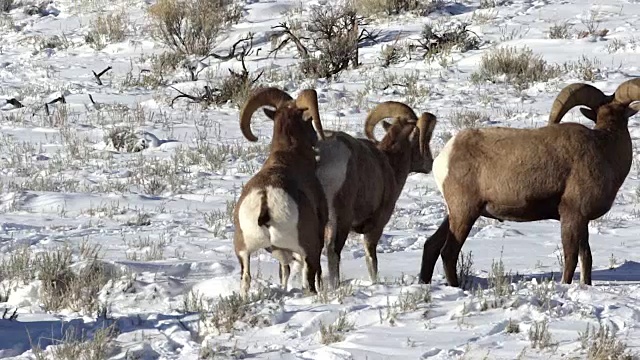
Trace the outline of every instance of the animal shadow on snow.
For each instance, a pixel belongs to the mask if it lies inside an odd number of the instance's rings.
[[[614,268],[602,269],[592,269],[592,285],[597,286],[597,282],[608,282],[606,286],[628,285],[631,283],[640,284],[640,263],[633,261],[625,261],[624,263]],[[546,280],[552,279],[556,282],[560,283],[562,278],[562,273],[558,268],[558,271],[554,271],[538,273],[524,274],[515,273],[511,274],[504,274],[510,279],[509,283],[514,283],[520,281],[530,281],[533,279],[540,283]],[[475,289],[479,287],[486,290],[489,286],[487,277],[470,276],[468,289]],[[572,284],[579,284],[580,278],[580,268],[579,264],[574,275]],[[615,283],[620,281],[620,285]]]
[[[59,345],[62,340],[71,338],[92,340],[96,331],[107,328],[115,323],[116,335],[134,331],[141,331],[156,330],[160,332],[173,332],[177,326],[191,333],[194,340],[197,327],[198,316],[193,314],[168,315],[162,314],[141,313],[124,316],[112,319],[100,318],[96,321],[86,322],[81,318],[73,319],[67,321],[54,319],[35,321],[20,321],[21,313],[14,321],[0,320],[0,353],[2,357],[19,355],[38,346],[43,349],[50,345]],[[125,350],[116,344],[116,351]],[[130,344],[122,343],[125,347]]]

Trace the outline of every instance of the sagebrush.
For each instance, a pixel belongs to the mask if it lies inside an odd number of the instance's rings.
[[[241,7],[232,0],[158,0],[156,4],[152,5],[149,10],[154,37],[168,47],[177,52],[202,56],[208,55],[213,48],[221,32],[231,25],[238,22],[241,18]]]

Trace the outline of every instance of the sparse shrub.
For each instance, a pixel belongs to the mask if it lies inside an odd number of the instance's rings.
[[[28,4],[24,9],[24,13],[30,16],[36,15],[43,16],[47,16],[50,12],[46,9],[49,3],[46,1],[41,1],[37,4]]]
[[[36,51],[40,52],[47,49],[58,49],[63,50],[69,48],[69,43],[68,39],[64,36],[53,35],[48,37],[39,37],[35,45]]]
[[[147,226],[151,225],[151,215],[142,212],[138,212],[133,218],[128,220],[125,224],[128,226]]]
[[[356,0],[355,5],[358,12],[366,16],[385,15],[394,15],[403,14],[409,12],[421,16],[425,16],[438,10],[443,8],[445,2],[442,0]]]
[[[16,27],[15,23],[13,19],[10,15],[6,14],[4,14],[0,12],[0,29],[4,29],[16,31]]]
[[[14,0],[0,0],[0,12],[8,12],[12,9]]]
[[[212,342],[208,342],[205,346],[202,346],[199,352],[198,360],[209,360],[230,359],[242,359],[247,358],[248,354],[247,349],[242,349],[237,347],[237,343],[232,346],[223,345],[219,344],[213,344]]]
[[[553,345],[551,335],[549,332],[548,324],[548,320],[546,318],[541,321],[535,321],[532,325],[529,330],[529,337],[531,344],[532,348],[544,349],[549,347]]]
[[[131,127],[116,127],[108,131],[103,137],[104,142],[109,146],[113,146],[114,149],[118,151],[135,152],[143,151],[144,147],[140,137],[135,133]]]
[[[430,287],[426,286],[422,286],[418,291],[412,292],[406,292],[401,294],[398,299],[394,305],[397,308],[398,312],[405,312],[414,311],[418,309],[420,304],[427,304],[431,302],[431,294]]]
[[[557,66],[550,65],[539,55],[533,53],[530,49],[526,48],[520,49],[508,47],[503,47],[487,53],[482,56],[480,66],[478,71],[472,74],[471,78],[473,82],[478,83],[484,81],[496,82],[502,76],[506,82],[512,84],[518,89],[522,89],[526,88],[535,82],[547,81],[560,75],[561,69]]]
[[[618,260],[613,253],[610,255],[609,262],[609,269],[612,270],[618,265]]]
[[[137,76],[133,76],[133,67],[125,76],[125,78],[122,84],[125,87],[142,86],[140,87],[155,88],[162,86],[167,85],[169,76],[175,72],[176,70],[185,59],[185,55],[178,52],[165,52],[157,55],[153,53],[147,60],[151,67],[141,70]]]
[[[484,9],[493,8],[498,6],[502,6],[506,4],[510,3],[510,0],[480,0],[479,9]]]
[[[606,48],[608,53],[615,53],[619,51],[619,50],[623,50],[627,49],[632,51],[636,51],[638,47],[638,39],[633,36],[632,37],[624,40],[617,38],[611,39],[608,43]]]
[[[331,289],[327,286],[322,287],[318,289],[318,294],[316,295],[314,300],[319,303],[323,303],[326,304],[330,303],[335,302],[342,304],[345,298],[352,296],[356,293],[351,282],[341,282],[337,288]]]
[[[128,242],[127,245],[136,249],[139,251],[127,252],[126,255],[127,259],[135,261],[140,260],[148,261],[163,260],[164,258],[164,251],[168,242],[165,236],[161,235],[157,240],[153,240],[149,237],[140,237],[136,240]],[[140,256],[139,250],[143,256]]]
[[[580,59],[573,63],[564,63],[564,70],[567,72],[573,73],[585,81],[594,81],[602,78],[600,67],[601,63],[597,58],[590,59],[583,54]]]
[[[492,260],[491,270],[488,277],[488,286],[494,289],[494,292],[496,299],[500,299],[503,297],[511,294],[510,284],[511,280],[511,276],[505,272],[504,265],[502,258],[502,252],[499,261]]]
[[[179,312],[184,313],[203,313],[207,311],[207,308],[211,305],[204,299],[203,295],[194,290],[190,290],[189,293],[185,294],[183,298],[183,305]]]
[[[317,57],[306,56],[301,65],[301,71],[307,75],[323,78],[331,78],[348,68],[350,63],[353,67],[358,67],[358,45],[366,39],[375,40],[375,36],[365,30],[359,31],[364,24],[363,18],[359,16],[350,4],[321,7],[317,6],[313,7],[305,30],[310,34],[311,44],[310,50],[312,54],[318,53]]]
[[[480,43],[479,37],[474,33],[467,29],[468,23],[456,23],[458,24],[448,25],[442,28],[438,29],[429,24],[424,25],[421,33],[421,37],[418,41],[418,48],[424,51],[423,57],[433,58],[436,55],[449,52],[453,50],[457,50],[461,52],[465,52],[471,50],[479,49]]]
[[[62,338],[59,342],[48,348],[48,352],[53,359],[60,360],[106,360],[112,355],[115,348],[115,342],[113,341],[119,332],[115,322],[110,325],[96,330],[90,339],[84,329],[78,334],[78,330],[71,326],[66,330]],[[39,344],[32,344],[33,351],[36,360],[44,360],[49,358],[43,349],[41,349]]]
[[[473,269],[473,258],[472,253],[470,250],[466,255],[463,251],[460,254],[457,265],[458,273],[457,275],[460,288],[467,290],[470,288],[473,283],[472,275]]]
[[[520,331],[520,329],[519,324],[511,319],[510,318],[505,329],[506,332],[510,334],[515,333],[519,333]]]
[[[152,5],[149,9],[153,30],[153,35],[171,49],[178,52],[203,56],[208,55],[212,49],[219,34],[227,27],[239,21],[241,17],[241,8],[231,0],[159,0],[156,4]]]
[[[559,272],[561,275],[564,271],[564,253],[563,249],[556,245],[555,251],[556,259],[560,269],[559,268]]]
[[[395,43],[389,45],[385,45],[382,47],[380,59],[384,68],[389,67],[390,65],[399,63],[401,59],[406,55],[402,47]]]
[[[34,265],[34,261],[32,258],[32,253],[29,246],[22,246],[10,253],[8,257],[3,259],[0,265],[0,281],[8,280],[12,280],[18,283],[27,284],[34,278],[32,271]]]
[[[595,326],[587,325],[587,328],[585,332],[578,332],[578,337],[582,349],[587,350],[587,360],[628,360],[635,359],[637,355],[629,350],[626,343],[616,337],[616,333],[607,326],[600,325],[596,331]]]
[[[167,190],[167,185],[159,177],[156,176],[152,177],[148,177],[144,179],[143,185],[143,189],[144,193],[149,195],[156,196],[160,195]]]
[[[242,73],[231,73],[220,80],[216,87],[217,89],[217,93],[215,97],[215,104],[222,104],[230,102],[238,107],[242,106],[252,91],[257,85],[249,76],[248,71],[246,74]]]
[[[322,323],[320,325],[320,342],[325,345],[333,343],[342,341],[344,338],[344,333],[345,333],[354,329],[354,324],[348,321],[345,314],[340,314],[338,318],[334,324],[326,325]]]
[[[36,279],[41,281],[40,300],[45,310],[50,311],[55,311],[65,308],[89,314],[93,314],[100,310],[101,305],[97,297],[98,293],[108,281],[118,275],[103,264],[98,258],[97,248],[89,252],[85,246],[82,256],[92,256],[86,259],[86,263],[76,271],[70,268],[73,262],[73,254],[70,248],[66,247],[58,249],[40,252],[32,256],[30,249],[26,247],[19,249],[2,262],[2,270],[0,274],[0,280],[9,280],[18,283],[26,284],[31,281]]]
[[[488,120],[488,116],[479,111],[469,110],[455,110],[451,115],[451,122],[452,126],[456,129],[475,128],[479,126],[482,121]]]
[[[261,325],[268,325],[270,321],[268,314],[264,311],[268,302],[272,303],[282,301],[276,292],[266,287],[259,287],[257,292],[251,292],[245,300],[238,293],[234,293],[226,297],[220,297],[218,301],[202,315],[206,320],[207,326],[212,327],[220,333],[230,332],[234,329],[237,322],[243,322],[249,326],[254,327]],[[260,314],[256,314],[255,308],[257,304],[261,308]]]
[[[92,24],[91,29],[85,37],[85,41],[92,47],[97,50],[103,49],[108,43],[119,42],[123,41],[125,38],[125,33],[127,26],[128,17],[124,11],[116,14],[108,14],[105,16],[98,16]]]
[[[80,312],[91,314],[99,311],[101,305],[97,297],[98,293],[108,281],[118,275],[110,270],[97,259],[92,259],[83,266],[79,271],[75,272],[70,269],[71,261],[71,252],[66,249],[49,252],[41,253],[37,262],[38,278],[42,281],[41,300],[46,310],[55,311],[65,308]]]
[[[549,29],[549,38],[552,39],[569,39],[571,36],[570,32],[569,32],[571,25],[565,22],[566,23],[552,25]]]
[[[481,25],[488,24],[494,21],[498,14],[497,10],[493,9],[489,10],[483,9],[473,11],[471,18],[471,23],[477,25]]]
[[[417,106],[424,101],[429,94],[431,89],[426,79],[421,79],[422,74],[418,71],[413,71],[399,75],[397,72],[388,72],[384,71],[378,77],[365,80],[366,91],[371,90],[386,90],[390,88],[394,88],[394,91],[405,96],[404,102],[411,106]]]
[[[597,330],[589,325],[588,324],[585,332],[579,332],[579,341],[580,339],[582,349],[587,350],[587,360],[633,360],[637,354],[631,353],[627,347],[627,344],[616,337],[616,333],[607,326],[599,326]]]
[[[603,37],[607,35],[609,31],[608,29],[599,29],[602,20],[598,16],[598,12],[591,10],[589,18],[581,20],[582,23],[587,29],[578,33],[578,38],[585,38],[590,36],[594,38],[597,37]]]
[[[295,45],[302,60],[299,66],[302,74],[309,77],[332,79],[351,65],[355,68],[359,67],[358,54],[358,46],[366,41],[376,42],[379,33],[372,33],[365,28],[364,18],[357,13],[353,5],[349,2],[341,5],[332,4],[324,6],[313,6],[308,20],[305,25],[304,31],[296,28],[298,23],[284,22],[272,28],[279,29],[280,33],[277,37],[273,37],[272,49],[268,55],[276,54],[282,47],[291,42]]]

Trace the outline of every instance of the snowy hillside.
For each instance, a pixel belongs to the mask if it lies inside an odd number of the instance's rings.
[[[286,292],[279,286],[277,261],[263,250],[252,257],[252,296],[241,301],[239,264],[233,250],[232,211],[243,184],[260,168],[268,152],[273,122],[257,113],[252,126],[260,141],[248,142],[239,132],[239,106],[252,86],[277,86],[293,94],[306,87],[317,88],[324,128],[363,136],[365,114],[376,104],[389,99],[408,103],[418,112],[430,111],[439,118],[430,147],[435,156],[450,137],[462,128],[485,126],[538,127],[546,124],[552,101],[563,86],[576,81],[588,82],[609,94],[624,80],[640,75],[640,0],[355,0],[355,12],[333,0],[46,0],[0,0],[0,249],[3,261],[0,271],[0,358],[18,359],[514,359],[640,359],[640,170],[637,143],[640,132],[640,115],[628,120],[634,144],[634,164],[609,213],[590,224],[594,286],[560,285],[562,258],[559,221],[512,223],[478,219],[463,249],[466,290],[446,286],[440,261],[430,286],[417,282],[423,244],[443,220],[446,208],[431,175],[411,174],[378,246],[380,283],[369,282],[361,240],[353,233],[342,253],[342,286],[314,296],[301,292],[299,274],[294,275]],[[323,40],[323,26],[334,25],[344,30],[351,15],[358,14],[358,66],[330,57],[353,36],[338,32],[329,44]],[[563,119],[592,126],[575,108]],[[299,38],[309,57],[304,58],[287,31]],[[323,254],[323,273],[327,277],[326,258]]]

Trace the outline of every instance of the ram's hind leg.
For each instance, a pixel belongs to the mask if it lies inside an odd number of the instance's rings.
[[[287,290],[287,286],[291,271],[290,266],[289,264],[284,264],[280,263],[279,271],[279,275],[282,288],[286,291]]]
[[[250,268],[250,260],[249,253],[245,250],[238,253],[237,256],[240,264],[241,270],[241,295],[244,299],[247,297],[250,286],[251,281]]]
[[[588,242],[588,220],[576,215],[571,211],[561,212],[561,235],[563,248],[564,262],[564,267],[562,283],[571,284],[574,276],[579,255],[582,261],[581,278],[581,282],[590,285],[591,283],[591,263],[592,261],[590,248]]]
[[[323,286],[321,278],[322,271],[321,268],[321,259],[322,247],[314,247],[305,249],[306,255],[303,259],[303,281],[306,286],[311,293],[317,294],[316,280],[319,286]],[[318,237],[318,239],[322,245],[322,236]]]
[[[446,278],[450,286],[456,287],[460,286],[456,268],[459,254],[464,243],[474,223],[479,216],[479,213],[474,213],[472,214],[467,212],[462,215],[457,215],[451,214],[449,217],[449,229],[445,244],[441,251],[441,255]]]
[[[311,294],[317,294],[316,282],[318,274],[322,272],[318,269],[320,269],[320,265],[318,260],[314,260],[314,256],[305,256],[303,262],[304,260],[303,271],[303,288],[308,289]]]
[[[376,251],[379,240],[383,232],[383,228],[376,228],[362,235],[362,239],[364,247],[367,266],[368,271],[371,283],[378,283],[378,266],[377,251]]]
[[[325,240],[329,277],[329,282],[331,287],[337,287],[339,280],[339,271],[340,253],[336,250],[336,246],[337,224],[334,212],[329,214],[329,219],[325,227],[324,242]]]
[[[350,231],[350,225],[342,223],[337,225],[332,237],[332,243],[328,244],[327,249],[327,254],[329,270],[329,275],[331,286],[336,289],[339,285],[340,279],[340,271],[341,253],[343,249]]]
[[[279,271],[279,275],[282,288],[286,291],[289,278],[291,273],[290,264],[293,260],[293,253],[289,250],[284,249],[273,246],[272,245],[271,250],[272,256],[278,260],[280,264]]]
[[[580,283],[587,285],[592,285],[592,274],[591,276],[592,268],[592,256],[589,243],[588,230],[586,230],[584,237],[580,239],[579,254],[581,266],[581,270]]]
[[[435,266],[438,259],[447,239],[449,232],[449,218],[447,215],[442,223],[438,228],[435,233],[430,236],[424,243],[422,257],[420,274],[419,278],[421,283],[430,283],[431,281]]]

